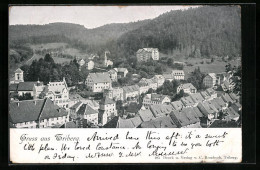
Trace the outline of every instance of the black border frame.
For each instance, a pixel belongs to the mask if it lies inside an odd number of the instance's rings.
[[[18,168],[33,169],[41,167],[46,169],[48,165],[55,166],[61,168],[71,168],[71,165],[76,165],[74,164],[66,164],[66,167],[62,164],[23,164],[19,165],[15,164],[9,165],[9,152],[8,154],[9,147],[8,120],[8,97],[8,73],[8,59],[4,56],[8,56],[8,4],[17,5],[19,4],[24,5],[28,4],[43,5],[61,5],[65,4],[78,5],[94,5],[98,4],[103,5],[168,5],[241,5],[241,10],[242,42],[242,104],[243,110],[242,114],[243,118],[242,129],[242,163],[234,164],[235,163],[227,164],[218,164],[218,168],[222,167],[231,168],[246,167],[244,166],[252,167],[256,161],[256,108],[258,105],[256,102],[256,48],[260,46],[258,43],[256,47],[256,13],[259,14],[259,9],[255,3],[236,2],[232,2],[228,1],[229,3],[218,2],[214,3],[193,1],[184,3],[183,2],[171,3],[168,2],[164,3],[160,3],[157,1],[133,3],[125,2],[126,3],[111,1],[109,3],[104,3],[104,0],[98,1],[89,0],[88,3],[80,1],[71,1],[65,2],[61,0],[47,1],[16,0],[2,3],[1,1],[0,15],[2,23],[0,26],[0,33],[2,34],[0,40],[0,51],[3,51],[1,59],[2,60],[0,69],[1,83],[0,89],[1,101],[1,111],[2,115],[1,124],[2,128],[0,128],[2,136],[5,140],[1,140],[1,155],[0,159],[1,167],[8,167],[8,163],[10,168]],[[91,164],[87,163],[85,164],[76,164],[80,166],[76,168],[82,168],[82,165],[89,165],[89,168],[111,168],[122,167],[121,165],[130,165],[130,167],[143,165],[147,168],[155,168],[159,166],[167,166],[168,168],[173,165],[177,165],[179,167],[186,167],[187,164],[174,164],[175,163],[167,164],[125,164]],[[203,167],[209,167],[213,168],[216,164],[188,164],[190,166],[201,169]],[[100,167],[96,166],[100,165]]]

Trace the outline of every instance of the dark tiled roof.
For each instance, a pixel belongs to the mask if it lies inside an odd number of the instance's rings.
[[[199,117],[194,111],[192,108],[184,108],[182,111],[182,113],[185,113],[187,118],[189,119],[189,124],[194,124],[200,121]]]
[[[82,104],[82,105],[78,111],[77,114],[80,115],[94,114],[98,114],[98,111],[93,109],[92,107],[86,104]]]
[[[119,117],[117,125],[117,128],[135,128],[135,126],[130,119],[123,119]]]
[[[89,73],[89,75],[92,79],[94,83],[98,83],[109,82],[110,84],[111,80],[108,73],[107,72],[103,72],[101,73]]]
[[[172,105],[160,104],[154,104],[156,105],[151,105],[150,108],[154,116],[157,117],[165,116],[169,114],[170,114],[171,111],[175,110]]]
[[[215,92],[212,88],[208,88],[207,90],[206,88],[206,92],[210,95],[214,94]]]
[[[141,118],[138,116],[134,117],[129,119],[131,120],[133,125],[135,126],[133,127],[138,127],[142,122]]]
[[[190,122],[186,115],[187,114],[182,113],[184,112],[178,111],[174,111],[170,113],[170,118],[171,116],[172,120],[176,120],[174,121],[177,122],[182,126],[180,127],[185,126],[186,126],[190,124]]]
[[[194,101],[192,100],[190,96],[186,96],[188,97],[183,97],[181,98],[181,102],[186,106],[190,106],[194,105]]]
[[[222,98],[225,102],[229,102],[233,103],[233,101],[227,93],[226,93],[221,96]]]
[[[43,106],[46,99],[42,99],[40,100],[34,100],[36,101],[31,100],[27,100],[15,102],[11,102],[9,105],[10,110],[9,111],[10,119],[11,117],[10,121],[15,124],[18,123],[33,121],[39,120],[38,119],[40,115],[41,111],[41,110]]]
[[[75,100],[84,99],[78,94],[70,94],[69,98],[71,99],[69,100]]]
[[[226,104],[221,97],[216,98],[214,99],[220,106],[225,107],[226,105]]]
[[[16,102],[11,102],[9,105],[9,109],[10,107],[9,113],[12,123],[19,123],[39,120],[39,118],[44,119],[46,119],[56,117],[66,116],[67,112],[62,108],[60,108],[56,105],[54,105],[53,101],[47,98],[48,99],[32,100],[28,100]]]
[[[138,115],[139,113],[139,115],[143,122],[144,121],[149,121],[155,118],[152,113],[150,109],[141,110],[143,109],[139,110]]]
[[[18,84],[10,84],[9,89],[9,91],[16,91],[18,87]]]
[[[177,125],[173,122],[171,118],[167,116],[162,116],[164,117],[159,117],[153,120],[147,121],[142,123],[139,127],[142,128],[177,128]]]
[[[195,114],[197,114],[198,117],[204,117],[205,115],[197,108],[199,107],[194,107],[192,108]]]
[[[64,108],[61,108],[53,103],[53,101],[52,101],[48,98],[47,98],[44,105],[42,109],[42,112],[40,116],[40,119],[46,119],[50,118],[59,117],[67,116],[67,114],[68,114]]]
[[[126,86],[122,87],[125,92],[125,93],[136,92],[134,91],[139,91],[139,86],[137,85],[134,85],[130,86]]]
[[[176,109],[174,110],[178,110],[184,107],[183,103],[180,101],[173,101],[175,102],[171,102],[171,105]]]
[[[210,128],[227,128],[238,127],[238,124],[236,122],[232,121],[219,120],[215,120],[209,127]]]
[[[119,117],[117,116],[113,117],[109,122],[106,122],[108,123],[104,125],[103,128],[117,128],[117,125]]]
[[[18,86],[18,89],[16,90],[21,91],[33,91],[33,88],[35,84],[36,86],[37,82],[20,82]]]
[[[206,91],[202,91],[201,93],[200,91],[201,96],[205,99],[211,98],[210,97],[210,96]]]
[[[78,102],[69,108],[71,109],[75,109],[79,107],[82,103],[80,100],[79,102]]]
[[[167,97],[170,98],[169,96],[155,93],[152,93],[151,96],[151,100],[154,101],[160,101],[160,102]]]
[[[190,94],[191,99],[192,98],[195,103],[202,102],[204,99],[200,93],[193,93],[195,94]]]

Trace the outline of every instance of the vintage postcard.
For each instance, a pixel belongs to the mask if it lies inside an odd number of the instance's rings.
[[[153,5],[139,6],[94,5],[90,6],[9,6],[9,100],[10,164],[31,163],[202,163],[238,163],[242,161],[242,96],[241,83],[242,79],[241,60],[241,6],[219,5],[185,5]]]

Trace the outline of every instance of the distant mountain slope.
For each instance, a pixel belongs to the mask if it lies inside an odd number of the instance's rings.
[[[11,42],[18,41],[31,42],[29,43],[55,42],[55,38],[57,42],[67,42],[71,40],[73,41],[75,40],[80,41],[84,44],[98,45],[106,43],[108,41],[115,40],[123,34],[129,31],[136,29],[141,26],[147,23],[149,20],[127,23],[110,24],[106,25],[93,29],[87,29],[83,26],[78,24],[64,23],[54,23],[43,25],[11,25],[9,28],[9,33]]]

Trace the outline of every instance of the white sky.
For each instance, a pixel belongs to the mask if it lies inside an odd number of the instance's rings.
[[[198,7],[196,6],[182,6],[177,6],[124,6],[118,7],[120,6],[18,6],[10,7],[9,12],[9,24],[11,25],[22,24],[20,25],[31,24],[35,24],[39,25],[51,23],[56,22],[63,22],[74,23],[78,24],[83,25],[87,28],[93,28],[101,26],[106,24],[113,23],[125,23],[130,22],[147,19],[151,19],[156,17],[168,11],[181,9],[181,10],[190,8],[191,7]]]

